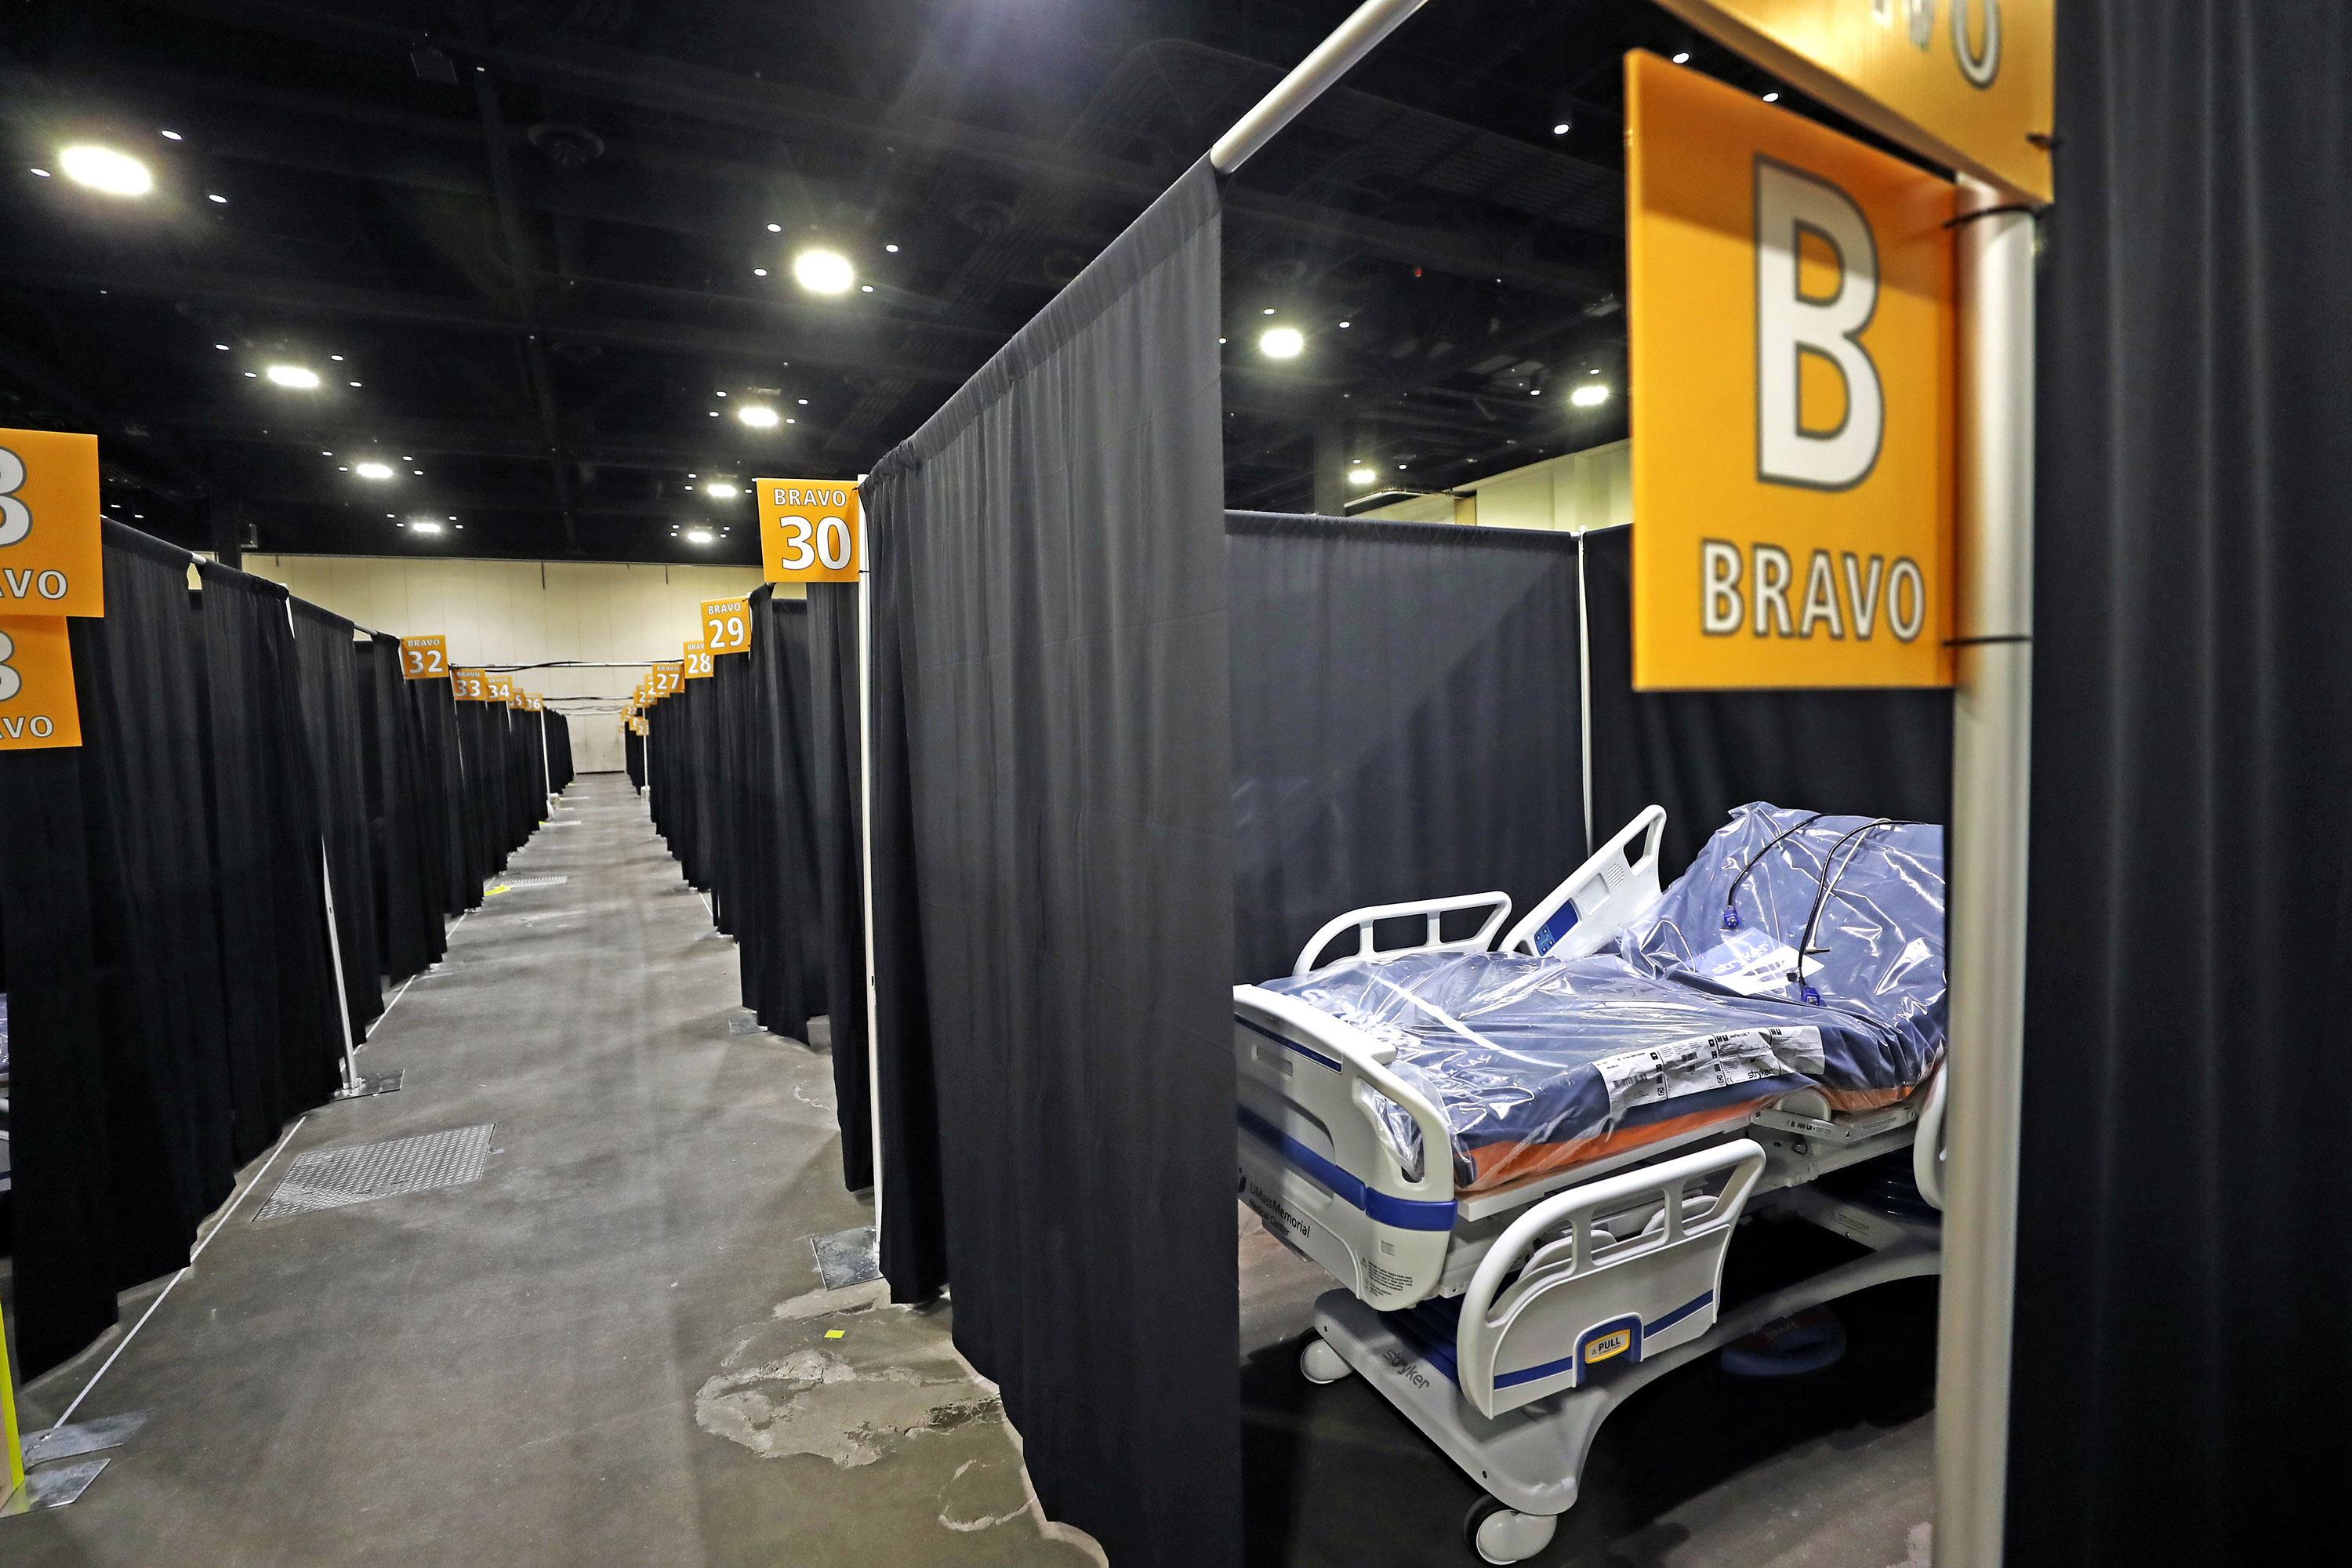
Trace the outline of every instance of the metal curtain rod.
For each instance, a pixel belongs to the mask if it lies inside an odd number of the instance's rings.
[[[1209,161],[1219,174],[1232,174],[1422,5],[1427,0],[1368,0],[1213,145]]]

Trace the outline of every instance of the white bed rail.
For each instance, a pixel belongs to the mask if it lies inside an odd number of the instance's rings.
[[[1654,804],[1639,814],[1531,910],[1503,939],[1501,951],[1567,959],[1586,956],[1598,949],[1662,897],[1658,863],[1666,812]],[[1631,847],[1637,837],[1643,841],[1638,854]]]
[[[1384,1310],[1412,1305],[1435,1291],[1456,1217],[1450,1123],[1441,1110],[1391,1069],[1394,1048],[1295,998],[1246,985],[1234,987],[1234,1033],[1240,1132],[1237,1146],[1242,1197],[1273,1231],[1321,1264],[1369,1304]],[[1382,1100],[1404,1110],[1419,1131],[1418,1170],[1408,1173],[1382,1118]]]
[[[1744,1139],[1570,1188],[1539,1204],[1514,1222],[1487,1251],[1463,1300],[1456,1338],[1457,1381],[1464,1394],[1488,1418],[1705,1334],[1718,1316],[1722,1260],[1741,1210],[1767,1163],[1762,1146]],[[1719,1194],[1693,1195],[1692,1186],[1724,1176]]]
[[[1304,975],[1321,966],[1316,962],[1325,947],[1353,926],[1360,939],[1356,952],[1342,958],[1379,961],[1424,952],[1453,951],[1469,952],[1486,952],[1512,910],[1512,900],[1507,892],[1496,891],[1367,907],[1339,916],[1317,931],[1298,955],[1292,975]],[[1381,950],[1375,945],[1374,928],[1382,921],[1425,916],[1424,938],[1422,942]],[[1489,907],[1491,913],[1473,935],[1444,940],[1440,932],[1443,916],[1453,911]]]

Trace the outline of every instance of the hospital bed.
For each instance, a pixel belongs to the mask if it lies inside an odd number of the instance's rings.
[[[1922,1197],[1938,1208],[1944,962],[1942,832],[1935,826],[1755,805],[1742,806],[1670,889],[1659,887],[1663,809],[1647,808],[1507,932],[1513,901],[1498,892],[1378,906],[1344,914],[1314,935],[1287,978],[1234,988],[1241,1195],[1269,1229],[1346,1286],[1320,1298],[1301,1371],[1318,1384],[1361,1373],[1486,1491],[1465,1529],[1485,1562],[1518,1563],[1549,1544],[1603,1419],[1647,1382],[1805,1308],[1940,1268],[1935,1222],[1843,1198],[1817,1184],[1822,1175],[1906,1148]],[[1813,1221],[1871,1249],[1852,1262],[1726,1311],[1720,1300],[1724,1258],[1736,1226],[1769,1214]],[[1355,951],[1324,962],[1350,935]]]

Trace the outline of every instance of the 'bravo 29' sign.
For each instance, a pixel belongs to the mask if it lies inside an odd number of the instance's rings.
[[[1953,187],[1947,182],[1720,83],[1637,51],[1627,58],[1630,321],[1633,417],[1633,683],[1643,689],[1948,685],[1955,510]]]
[[[762,478],[755,481],[765,580],[772,582],[855,582],[861,565],[861,537],[858,491],[854,482]]]

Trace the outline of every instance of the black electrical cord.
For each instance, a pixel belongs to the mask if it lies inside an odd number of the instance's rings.
[[[1816,813],[1809,816],[1769,841],[1754,854],[1738,874],[1727,893],[1723,926],[1727,930],[1739,930],[1739,922],[1735,902],[1738,890],[1753,868],[1772,848],[1822,817],[1825,814]]]
[[[1805,983],[1802,971],[1806,958],[1817,952],[1826,952],[1828,949],[1812,946],[1819,918],[1838,879],[1860,854],[1860,843],[1832,874],[1831,868],[1839,849],[1878,828],[1917,825],[1902,819],[1879,818],[1848,833],[1832,845],[1825,857],[1816,895],[1797,954],[1796,967],[1789,977],[1798,987],[1801,1000],[1818,1005],[1823,1005],[1817,990]]]

